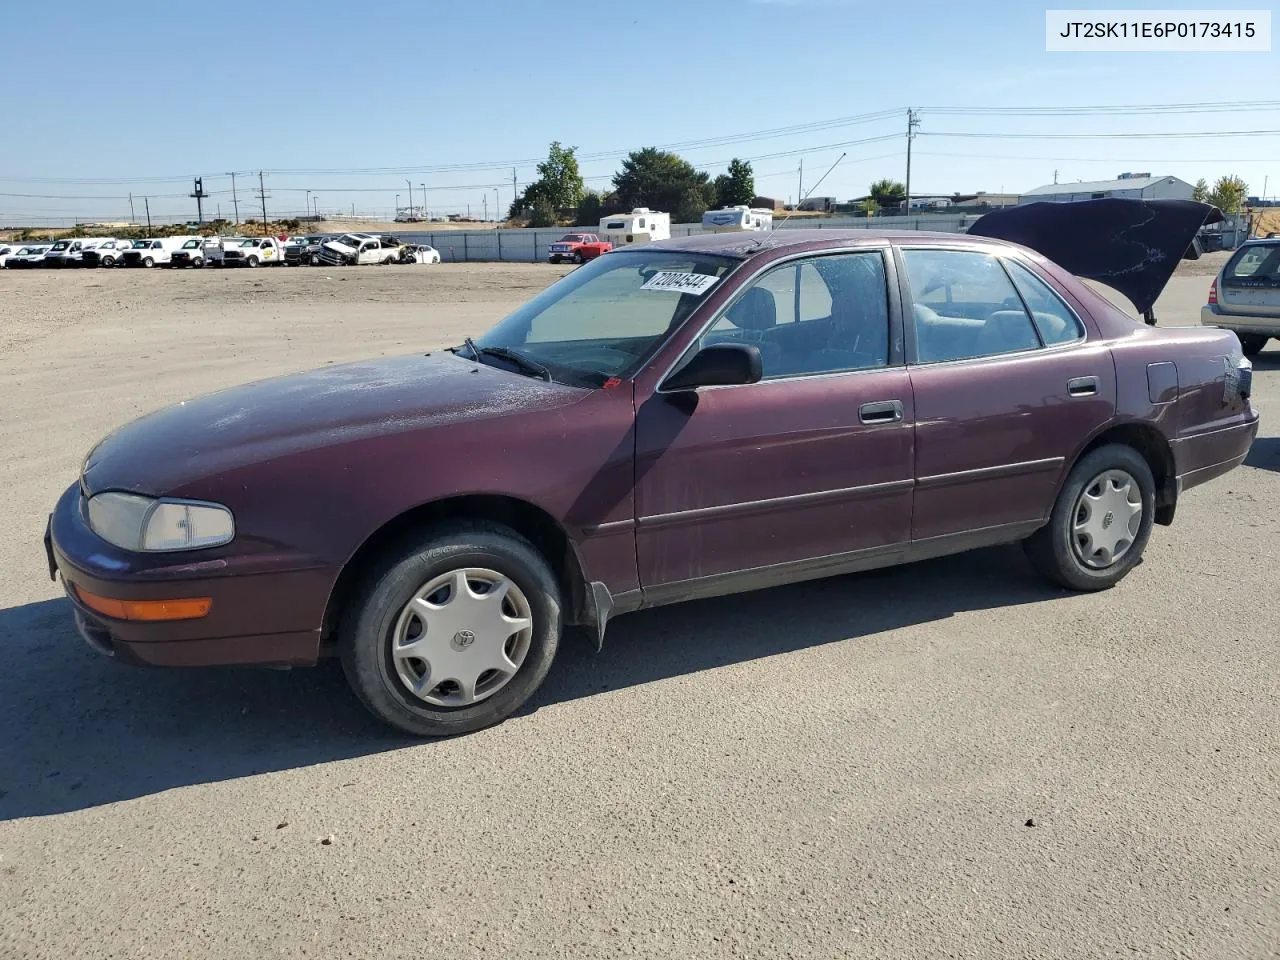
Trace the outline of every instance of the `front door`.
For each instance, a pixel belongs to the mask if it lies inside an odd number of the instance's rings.
[[[910,533],[914,409],[908,373],[903,365],[899,320],[886,292],[895,273],[888,250],[876,249],[799,258],[771,268],[736,297],[691,349],[706,343],[733,341],[755,344],[762,354],[763,378],[759,383],[670,394],[655,392],[637,411],[636,505],[638,569],[647,600],[674,599],[834,572],[903,550]]]
[[[910,292],[914,361],[910,369],[916,408],[916,486],[912,538],[917,541],[981,531],[998,540],[1002,528],[1014,533],[1047,518],[1070,460],[1091,435],[1115,415],[1117,382],[1108,346],[1088,339],[1088,329],[1046,282],[1016,258],[979,251],[921,247],[901,250]]]

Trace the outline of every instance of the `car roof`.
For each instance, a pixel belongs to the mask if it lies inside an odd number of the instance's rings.
[[[859,229],[808,229],[802,228],[768,233],[752,231],[698,234],[646,244],[641,249],[653,248],[712,254],[746,259],[760,252],[802,248],[837,243],[854,243],[869,244],[886,242],[937,241],[978,247],[990,245],[1011,246],[1005,242],[983,237],[971,237],[965,234],[918,231]]]

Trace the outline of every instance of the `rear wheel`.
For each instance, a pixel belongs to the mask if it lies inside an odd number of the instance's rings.
[[[1238,334],[1242,349],[1245,356],[1252,358],[1261,353],[1268,343],[1270,338],[1266,336],[1253,334]]]
[[[477,522],[456,522],[440,526],[388,553],[369,575],[341,615],[339,639],[343,668],[356,695],[375,716],[399,729],[418,736],[447,736],[474,731],[501,721],[522,706],[542,683],[554,659],[560,636],[560,599],[555,577],[543,558],[528,541],[501,525]]]
[[[1038,571],[1052,581],[1070,589],[1089,591],[1110,588],[1139,563],[1154,520],[1155,482],[1146,460],[1134,448],[1121,444],[1107,444],[1087,454],[1074,466],[1055,504],[1048,524],[1024,543],[1029,558]]]
[[[392,256],[388,256],[382,261],[382,265],[391,265],[395,262],[395,258]]]

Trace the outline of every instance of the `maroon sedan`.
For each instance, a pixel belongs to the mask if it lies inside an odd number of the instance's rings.
[[[332,367],[227,390],[143,417],[97,445],[52,514],[47,548],[90,646],[124,660],[162,665],[307,664],[336,653],[358,697],[381,719],[417,735],[445,735],[478,729],[512,714],[544,681],[566,625],[586,626],[600,640],[610,617],[644,607],[867,569],[1017,540],[1048,579],[1078,591],[1111,587],[1138,563],[1154,523],[1171,524],[1181,493],[1239,465],[1259,427],[1249,400],[1251,369],[1234,334],[1209,328],[1155,329],[1134,321],[1058,266],[1018,245],[970,236],[798,230],[771,235],[703,235],[626,249],[580,267],[478,338],[446,351]]]

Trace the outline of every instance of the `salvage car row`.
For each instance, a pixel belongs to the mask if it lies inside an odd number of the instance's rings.
[[[52,243],[0,242],[0,267],[10,269],[84,267],[172,267],[302,265],[324,265],[337,266],[375,264],[440,263],[440,253],[429,245],[409,243],[390,235],[354,233],[339,235],[315,235],[284,238],[272,237],[222,237],[180,236],[131,240],[107,237],[63,239]]]

